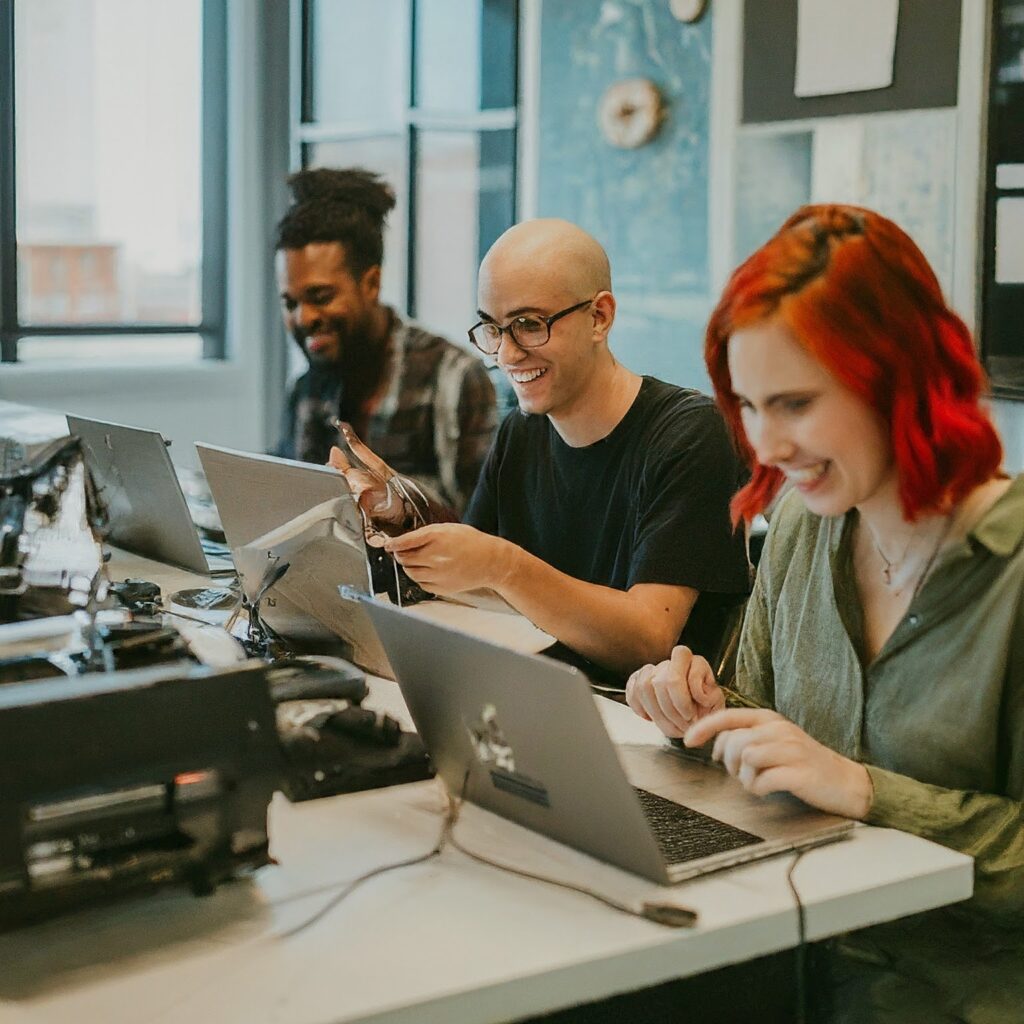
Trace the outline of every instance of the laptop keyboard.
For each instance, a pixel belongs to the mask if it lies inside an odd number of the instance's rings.
[[[761,838],[675,802],[640,788],[634,787],[663,856],[668,864],[679,864],[757,844],[763,842]]]

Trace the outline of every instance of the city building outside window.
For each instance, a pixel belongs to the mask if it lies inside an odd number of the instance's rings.
[[[0,0],[0,342],[3,362],[41,363],[74,360],[145,363],[222,357],[224,353],[226,34],[224,0]]]

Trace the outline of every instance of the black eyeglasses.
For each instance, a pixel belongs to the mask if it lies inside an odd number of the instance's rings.
[[[470,342],[483,353],[489,356],[496,355],[500,348],[503,335],[507,332],[515,344],[522,348],[534,348],[546,344],[550,338],[551,326],[558,320],[590,305],[596,296],[548,316],[538,314],[518,316],[505,326],[489,321],[482,321],[468,331]]]

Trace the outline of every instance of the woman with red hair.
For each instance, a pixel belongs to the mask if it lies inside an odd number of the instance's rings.
[[[716,397],[753,474],[732,504],[734,520],[750,520],[790,483],[775,509],[740,639],[734,690],[720,690],[707,663],[680,646],[662,665],[644,667],[630,678],[626,697],[634,711],[693,748],[713,741],[713,756],[753,794],[787,791],[821,810],[921,835],[975,857],[975,896],[968,902],[855,933],[836,942],[827,973],[832,1019],[842,1021],[959,1022],[1024,1020],[1024,481],[1001,473],[1001,442],[979,401],[984,383],[968,330],[946,303],[932,269],[911,239],[893,223],[867,209],[827,205],[802,208],[734,273],[708,324],[705,354]]]

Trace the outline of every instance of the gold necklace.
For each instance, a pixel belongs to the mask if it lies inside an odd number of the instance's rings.
[[[916,578],[911,600],[915,600],[923,586],[925,580],[933,567],[935,560],[957,517],[957,510],[953,509],[945,515],[942,528],[938,533],[920,573]],[[901,556],[897,559],[888,559],[872,532],[871,537],[875,549],[885,564],[882,573],[885,586],[892,589],[892,572],[903,564],[915,538],[909,540]],[[906,584],[891,592],[897,597],[905,588]]]
[[[891,560],[888,558],[872,532],[872,541],[878,554],[884,562],[884,567],[882,570],[882,574],[885,585],[888,587],[892,587],[892,571],[902,565],[909,551],[913,536],[908,542],[899,558]]]

